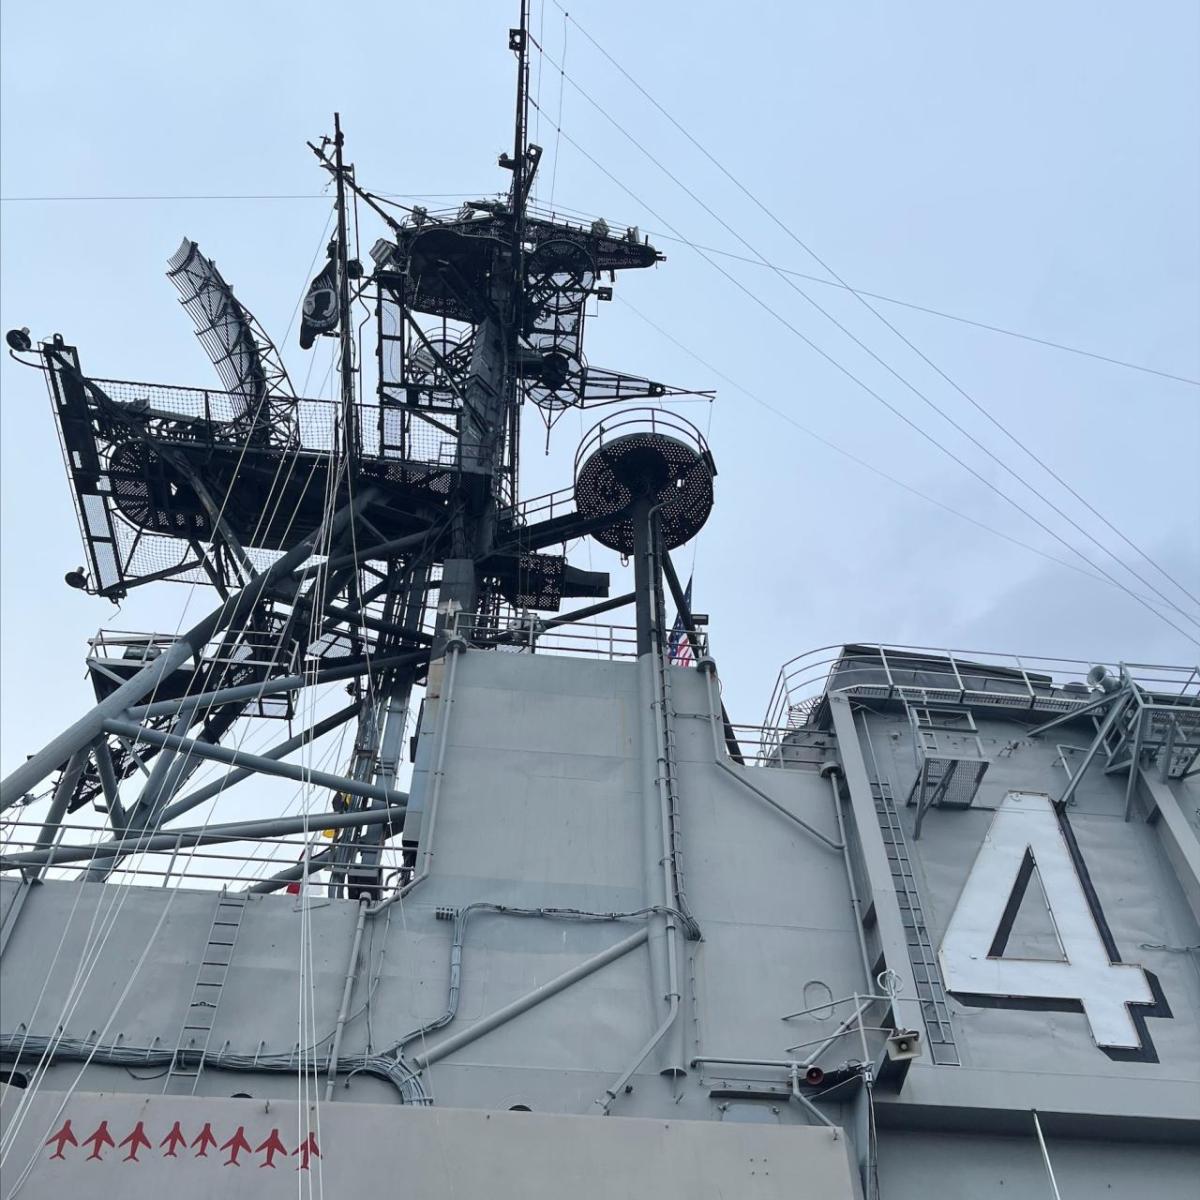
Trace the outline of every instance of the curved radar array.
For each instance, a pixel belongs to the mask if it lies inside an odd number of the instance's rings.
[[[577,510],[602,524],[591,535],[604,546],[627,555],[635,549],[635,533],[632,514],[639,500],[645,501],[656,515],[663,549],[672,550],[692,539],[705,524],[712,509],[715,462],[699,429],[675,414],[655,409],[632,409],[597,424],[585,436],[576,455],[574,493]]]

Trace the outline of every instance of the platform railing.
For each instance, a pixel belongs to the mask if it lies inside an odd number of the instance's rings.
[[[858,642],[819,647],[783,664],[764,717],[765,728],[795,728],[807,723],[821,698],[832,690],[862,699],[905,700],[918,703],[983,705],[1048,714],[1067,713],[1093,699],[1087,676],[1093,666],[1106,665],[1115,677],[1123,670],[1148,693],[1170,697],[1176,703],[1200,705],[1200,667],[1142,663],[1112,664],[1094,660],[917,646],[875,644]]]
[[[196,846],[188,844],[187,834],[181,832],[172,846],[159,850],[132,853],[111,867],[110,881],[149,887],[249,887],[300,864],[307,855],[311,858],[335,844],[322,835],[321,813],[312,814],[312,832],[307,842],[303,837],[222,838],[212,834],[211,844]],[[39,844],[42,822],[17,819],[0,821],[0,854],[4,859],[47,847]],[[95,859],[107,859],[112,853],[113,831],[94,825],[63,823],[55,845],[62,847],[95,846]],[[76,882],[94,859],[74,858],[56,867],[52,859],[42,879]],[[401,846],[384,845],[380,851],[385,887],[389,876],[404,871]],[[309,875],[309,887],[324,885],[328,878],[320,865],[314,864]],[[5,877],[18,877],[19,868],[6,866],[0,858],[0,867]],[[167,828],[157,836],[167,837],[173,832]],[[32,876],[37,868],[26,868],[26,876]]]
[[[455,631],[472,646],[511,652],[561,655],[619,660],[637,659],[637,626],[584,621],[547,627],[552,619],[530,614],[507,614],[496,618],[489,614],[459,613],[455,619]],[[707,654],[707,636],[704,630],[690,636],[691,653],[672,657],[672,665],[690,667]]]

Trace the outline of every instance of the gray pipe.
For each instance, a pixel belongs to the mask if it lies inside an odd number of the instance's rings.
[[[698,666],[705,674],[709,714],[713,729],[715,765],[778,812],[828,848],[834,851],[839,851],[843,849],[842,843],[834,841],[793,813],[735,771],[722,760],[720,743],[716,732],[717,718],[712,692],[712,676],[715,672],[715,663],[709,658],[701,661]]]
[[[88,746],[102,733],[105,719],[119,715],[155,690],[172,672],[201,651],[216,633],[248,616],[265,592],[277,581],[303,563],[312,553],[312,548],[325,529],[324,522],[265,571],[250,581],[241,591],[230,597],[165,649],[158,658],[149,663],[12,772],[0,785],[0,811],[19,801],[29,790],[83,747]],[[336,537],[346,523],[377,498],[377,489],[367,488],[334,515],[328,524],[330,539]]]
[[[109,810],[110,822],[115,831],[121,831],[126,823],[126,815],[119,794],[119,785],[112,756],[106,739],[100,737],[94,744],[93,748],[102,789]]]
[[[53,865],[87,860],[99,855],[126,855],[138,853],[153,853],[180,847],[275,837],[304,832],[308,829],[330,829],[387,823],[404,814],[407,808],[403,804],[380,809],[369,809],[346,813],[319,812],[306,815],[223,824],[130,836],[88,846],[72,845],[55,847],[0,857],[0,869],[13,869],[24,866]]]
[[[73,754],[63,770],[52,797],[50,808],[37,840],[37,848],[42,849],[52,845],[72,797],[85,768],[90,755],[90,746],[79,749]]]
[[[327,1102],[332,1100],[336,1081],[340,1049],[354,984],[357,964],[364,928],[369,906],[365,900],[359,902],[357,919],[344,984],[330,1055],[325,1098]]]
[[[333,850],[325,849],[315,854],[310,854],[308,858],[245,889],[248,894],[271,894],[319,870],[334,858]]]
[[[316,674],[283,676],[278,678],[201,693],[175,700],[158,701],[150,704],[133,706],[121,715],[140,720],[152,717],[170,715],[180,711],[212,707],[216,705],[256,699],[364,674],[368,670],[377,671],[409,664],[428,657],[430,651],[421,649],[400,654],[374,658],[368,663],[365,659],[357,660],[339,666],[321,669]]]
[[[255,773],[252,769],[244,767],[231,771],[217,780],[183,797],[165,809],[158,820],[164,825],[179,816],[227,790]],[[358,712],[358,704],[352,704],[319,721],[307,729],[263,752],[261,757],[274,760],[282,759],[294,751],[344,723]]]
[[[415,1056],[411,1060],[418,1069],[424,1069],[554,995],[646,942],[649,934],[648,928],[643,927],[628,937],[508,1004],[459,1033],[447,1038]]]
[[[453,636],[446,642],[446,670],[445,683],[439,702],[440,709],[437,738],[438,742],[433,771],[429,789],[429,804],[421,845],[422,867],[407,884],[392,896],[372,908],[373,915],[406,896],[430,874],[432,864],[434,835],[451,711],[453,688],[459,655],[467,644],[459,637]]]
[[[1078,769],[1071,777],[1062,795],[1055,803],[1056,811],[1061,812],[1066,808],[1099,750],[1104,744],[1108,734],[1118,719],[1125,711],[1132,697],[1132,689],[1127,689],[1122,693],[1114,695],[1112,706],[1108,711]]]
[[[276,776],[382,801],[392,805],[407,803],[407,796],[388,788],[295,764],[284,763],[266,756],[152,730],[131,722],[109,719],[104,722],[104,728],[111,733],[128,736],[149,744],[185,751],[190,755],[236,766],[243,766],[263,774]]]
[[[839,764],[832,762],[822,766],[820,773],[828,777],[831,784],[832,798],[838,828],[861,959],[868,990],[874,985],[862,918],[862,907],[853,870],[841,803],[841,798],[838,779],[842,772]]]

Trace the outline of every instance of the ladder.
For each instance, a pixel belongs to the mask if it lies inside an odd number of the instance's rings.
[[[922,905],[914,878],[906,841],[889,783],[872,780],[871,788],[903,924],[919,1002],[925,1023],[932,1061],[938,1065],[961,1065],[939,968],[929,936]]]
[[[220,998],[239,933],[248,897],[244,892],[231,894],[223,887],[217,900],[212,923],[177,1044],[163,1088],[163,1095],[195,1095],[208,1050]],[[185,1052],[196,1057],[190,1066],[184,1067],[182,1059]]]

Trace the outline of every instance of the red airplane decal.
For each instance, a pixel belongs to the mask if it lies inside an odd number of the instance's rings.
[[[191,1144],[192,1148],[200,1147],[196,1150],[196,1157],[206,1157],[209,1148],[218,1146],[218,1142],[212,1132],[211,1124],[206,1122],[197,1138]]]
[[[129,1152],[122,1161],[130,1161],[139,1162],[138,1154],[141,1149],[151,1147],[152,1143],[146,1136],[143,1122],[139,1120],[129,1135],[118,1144],[122,1147],[129,1146]]]
[[[222,1145],[221,1150],[230,1150],[230,1156],[223,1165],[240,1165],[237,1158],[241,1152],[252,1152],[252,1147],[245,1137],[244,1126],[239,1126],[234,1135],[227,1142]]]
[[[310,1132],[305,1142],[298,1146],[296,1150],[292,1152],[292,1156],[301,1155],[299,1170],[308,1170],[311,1156],[321,1157],[314,1133]]]
[[[288,1153],[284,1144],[280,1138],[278,1129],[273,1128],[268,1138],[259,1146],[255,1149],[255,1153],[266,1151],[266,1160],[260,1163],[260,1167],[275,1167],[274,1158],[279,1153],[286,1157]]]
[[[84,1145],[95,1144],[92,1153],[88,1155],[88,1160],[103,1160],[103,1148],[112,1147],[115,1143],[109,1132],[107,1120],[102,1120],[99,1126],[94,1133],[84,1140]]]
[[[67,1119],[59,1130],[50,1137],[44,1145],[48,1146],[56,1142],[56,1151],[49,1157],[53,1159],[65,1159],[64,1152],[65,1145],[78,1146],[78,1142],[73,1132],[71,1121]]]
[[[160,1144],[160,1148],[166,1147],[164,1157],[176,1157],[179,1149],[187,1146],[187,1138],[182,1131],[180,1122],[176,1121],[169,1132]]]

